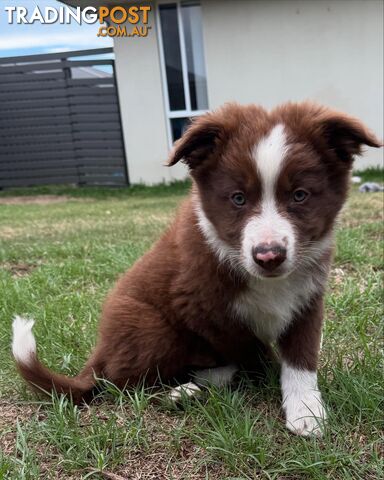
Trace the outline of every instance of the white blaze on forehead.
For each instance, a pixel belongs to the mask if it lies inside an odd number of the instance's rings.
[[[280,214],[277,208],[275,194],[277,181],[282,170],[288,149],[286,136],[283,124],[278,124],[254,147],[254,156],[255,164],[261,183],[262,190],[261,207],[261,212],[251,217],[245,226],[243,231],[242,248],[242,255],[244,259],[246,269],[250,272],[257,275],[259,269],[255,265],[252,253],[253,248],[260,244],[276,242],[287,249],[287,258],[283,266],[287,272],[292,269],[295,251],[295,236],[293,226],[287,218]]]
[[[254,155],[258,172],[261,178],[263,189],[263,197],[265,200],[273,195],[276,182],[281,170],[288,148],[286,142],[286,136],[284,130],[284,126],[281,124],[277,124],[268,135],[260,141],[255,150]]]

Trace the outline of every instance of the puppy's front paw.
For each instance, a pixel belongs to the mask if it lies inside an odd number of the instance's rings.
[[[286,427],[291,431],[299,435],[307,436],[312,434],[322,436],[322,428],[326,415],[322,402],[321,395],[318,389],[317,382],[317,372],[293,367],[283,361],[282,368],[281,381],[283,401],[283,406],[286,416]]]
[[[285,400],[284,404],[284,408],[286,415],[286,427],[295,434],[303,436],[313,435],[320,436],[322,435],[322,430],[326,417],[326,413],[322,403],[321,394],[316,391],[311,392],[307,392],[302,397],[298,396],[294,396]]]

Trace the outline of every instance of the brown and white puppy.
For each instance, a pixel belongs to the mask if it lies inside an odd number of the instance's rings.
[[[190,375],[194,381],[171,392],[175,399],[183,391],[191,393],[207,382],[222,385],[230,381],[239,366],[251,370],[255,368],[261,345],[276,342],[281,354],[281,387],[287,427],[298,434],[319,433],[319,421],[326,417],[317,383],[317,368],[323,316],[323,297],[331,258],[333,225],[346,197],[353,156],[360,153],[363,144],[379,148],[380,142],[356,119],[311,103],[294,104],[288,103],[269,113],[259,106],[230,104],[195,120],[175,147],[170,157],[169,166],[183,160],[189,168],[193,182],[192,190],[173,223],[157,243],[119,281],[105,302],[99,329],[99,339],[94,351],[81,373],[73,379],[51,372],[38,361],[32,329],[33,322],[17,317],[14,322],[13,353],[21,373],[28,382],[46,391],[54,390],[71,395],[76,402],[87,398],[98,378],[103,377],[121,387],[135,384],[145,377],[147,383],[155,383],[159,374],[163,381]]]

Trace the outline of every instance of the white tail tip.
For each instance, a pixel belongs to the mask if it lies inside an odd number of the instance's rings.
[[[34,336],[32,332],[32,328],[34,324],[33,320],[23,318],[19,316],[15,316],[12,327],[13,328],[13,332],[12,349],[13,355],[17,362],[22,364],[27,365],[31,362],[31,357],[36,354],[36,342]]]

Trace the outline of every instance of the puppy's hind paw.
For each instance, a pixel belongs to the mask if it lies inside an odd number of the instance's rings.
[[[175,404],[179,404],[185,399],[197,396],[200,394],[201,390],[199,386],[192,382],[188,382],[172,389],[168,395],[169,400]]]

